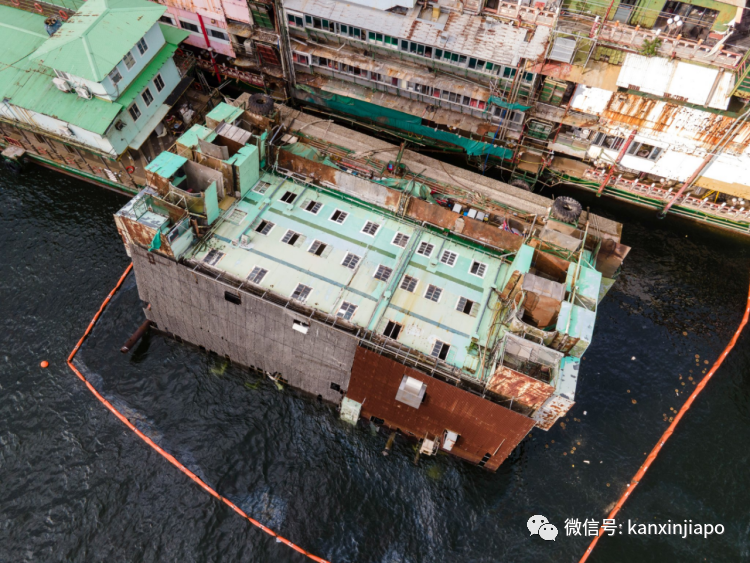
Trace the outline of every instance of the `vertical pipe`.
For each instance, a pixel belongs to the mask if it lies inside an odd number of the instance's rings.
[[[602,193],[614,172],[617,166],[624,156],[626,152],[633,140],[637,132],[637,129],[633,129],[628,138],[623,145],[615,161],[611,166],[607,174],[600,185],[597,191],[597,197],[601,196]]]
[[[215,60],[210,42],[205,25],[204,24],[203,19],[200,13],[197,13],[198,18],[204,38],[206,42],[207,47],[216,76],[220,85],[222,80],[221,75],[219,71],[218,66]]]

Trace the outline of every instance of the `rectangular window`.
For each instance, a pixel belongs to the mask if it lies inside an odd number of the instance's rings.
[[[263,235],[268,235],[271,231],[274,228],[275,224],[269,221],[265,220],[261,220],[259,224],[255,229],[255,231]]]
[[[129,70],[135,65],[135,61],[133,56],[132,56],[131,52],[129,52],[123,57],[123,61],[127,69]]]
[[[154,79],[154,85],[158,92],[160,92],[164,89],[165,85],[163,80],[160,74],[157,74],[155,78]]]
[[[321,256],[326,249],[327,245],[318,240],[314,240],[307,251],[317,256]]]
[[[434,249],[434,245],[425,241],[421,242],[416,253],[426,257],[430,257]]]
[[[308,15],[305,15],[305,20],[306,24],[312,25],[313,21],[312,22],[312,17]]]
[[[268,272],[266,269],[257,266],[253,268],[253,269],[247,279],[251,282],[256,284],[260,284],[265,276],[266,276]]]
[[[229,222],[239,225],[247,217],[247,213],[239,209],[234,209],[228,218]]]
[[[456,308],[459,312],[475,317],[477,314],[479,306],[479,303],[469,300],[463,297],[461,297],[458,301]]]
[[[470,273],[479,277],[483,278],[485,274],[487,266],[486,264],[474,260],[470,268]]]
[[[116,85],[122,80],[122,77],[118,69],[116,67],[109,73],[109,77],[113,84]]]
[[[431,284],[429,284],[424,296],[427,299],[435,302],[439,302],[442,293],[442,289]]]
[[[338,312],[337,311],[337,316],[346,320],[350,320],[358,307],[348,302],[343,302]]]
[[[146,106],[150,106],[150,105],[153,101],[153,97],[151,93],[149,87],[145,88],[141,96]]]
[[[401,285],[400,283],[400,288],[411,293],[414,292],[418,284],[418,279],[412,277],[407,275],[405,275],[402,280]]]
[[[138,49],[140,54],[143,55],[147,52],[148,48],[148,45],[145,39],[146,38],[141,38],[136,45]]]
[[[208,28],[210,29],[207,29],[208,33],[208,35],[212,37],[213,38],[218,39],[224,41],[229,41],[229,36],[225,33],[223,31],[212,29]]]
[[[400,335],[401,325],[393,322],[394,321],[388,321],[385,329],[383,333],[386,337],[393,339],[398,339],[399,333]]]
[[[226,290],[224,296],[226,301],[239,305],[241,304],[241,299],[240,295],[234,293]]]
[[[215,249],[213,249],[203,258],[203,262],[209,265],[214,266],[223,258],[224,255],[225,254]]]
[[[348,213],[337,209],[332,215],[331,214],[330,220],[339,224],[341,224],[344,222],[348,215]]]
[[[261,194],[265,194],[267,190],[270,186],[270,184],[266,182],[261,181],[253,188],[253,192],[255,192]]]
[[[291,204],[292,203],[293,203],[297,196],[297,194],[293,192],[289,191],[288,191],[284,193],[280,199],[280,201]]]
[[[375,236],[375,235],[379,229],[380,225],[369,221],[363,227],[361,232],[370,236]]]
[[[288,230],[282,238],[281,242],[286,244],[293,245],[298,241],[301,235],[294,231]]]
[[[445,250],[440,258],[440,262],[449,266],[454,266],[456,262],[458,255],[454,252]]]
[[[346,267],[351,269],[355,269],[358,264],[360,260],[360,257],[351,253],[347,253],[342,263],[342,265]]]
[[[450,347],[449,345],[441,341],[436,340],[432,350],[431,355],[432,356],[441,360],[446,360]]]
[[[128,111],[133,121],[137,121],[141,115],[141,113],[136,103],[132,104],[128,110]]]
[[[373,277],[381,281],[387,282],[392,274],[393,270],[390,268],[383,265],[379,265]]]
[[[312,290],[312,288],[303,284],[299,284],[294,291],[291,296],[292,299],[297,300],[301,302],[305,302]]]
[[[175,26],[175,22],[171,15],[166,14],[162,16],[161,16],[159,20],[160,21],[169,25]]]
[[[308,66],[309,66],[310,62],[308,55],[295,52],[293,52],[293,59],[295,63],[302,64]]]
[[[196,33],[200,33],[200,28],[196,25],[192,23],[184,21],[185,20],[180,20],[180,27],[186,30]]]
[[[313,214],[317,214],[320,210],[322,208],[322,204],[316,201],[312,200],[311,200],[305,205],[304,210],[306,211]]]
[[[392,241],[392,244],[398,246],[402,248],[406,247],[408,241],[410,237],[409,236],[399,232],[400,233],[397,233]]]
[[[401,50],[404,51],[408,51],[409,49],[409,42],[405,40],[401,40]]]

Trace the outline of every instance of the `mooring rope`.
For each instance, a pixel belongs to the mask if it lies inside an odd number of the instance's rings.
[[[205,483],[196,475],[134,426],[129,419],[116,409],[108,400],[103,397],[72,363],[73,359],[97,322],[104,309],[121,286],[132,269],[132,262],[120,278],[117,284],[104,300],[82,336],[70,354],[67,360],[68,365],[73,371],[84,383],[95,397],[123,423],[148,445],[212,496],[221,501],[256,527],[300,553],[318,563],[329,563],[328,561],[314,555],[276,533],[248,515],[233,503]]]
[[[750,316],[750,287],[744,315],[734,335],[722,353],[683,405],[672,422],[653,448],[643,464],[628,485],[625,491],[609,514],[608,519],[614,519],[626,501],[630,496],[658,455],[666,442],[672,435],[676,427],[684,415],[690,408],[697,397],[734,347]],[[588,558],[605,530],[602,525],[597,536],[594,537],[579,563],[584,563]]]

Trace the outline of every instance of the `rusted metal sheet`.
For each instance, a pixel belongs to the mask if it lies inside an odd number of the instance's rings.
[[[486,454],[491,454],[484,467],[494,472],[535,424],[532,419],[413,369],[361,347],[356,350],[347,397],[362,404],[361,415],[365,418],[375,417],[383,420],[388,427],[400,429],[404,433],[419,439],[428,436],[442,438],[444,430],[450,430],[460,435],[451,452],[460,458],[478,464]],[[419,408],[414,408],[394,400],[404,374],[415,378],[427,385],[425,398]]]
[[[560,310],[561,302],[551,297],[541,295],[531,292],[527,292],[524,306],[526,314],[536,327],[544,328],[555,324]]]
[[[549,278],[562,283],[566,280],[568,270],[570,265],[569,261],[538,250],[535,250],[532,264],[535,270],[544,274]],[[532,241],[531,246],[539,246],[538,241]]]
[[[559,418],[566,415],[575,402],[560,396],[551,396],[545,403],[534,415],[533,417],[536,422],[536,427],[545,430],[549,430]]]
[[[288,151],[281,149],[277,151],[278,155],[278,162],[280,167],[290,170],[305,177],[312,176],[319,183],[327,182],[335,186],[336,184],[336,169],[321,163],[316,162],[294,154]]]
[[[488,384],[488,390],[489,390],[501,396],[513,399],[516,402],[533,409],[539,408],[554,392],[554,387],[541,381],[503,366],[494,373]]]
[[[457,220],[463,219],[464,223],[463,227],[460,231],[462,235],[503,250],[516,251],[522,246],[523,238],[483,222],[460,215],[447,208],[432,204],[416,198],[412,198],[407,212],[409,216],[419,221],[426,221],[437,226],[448,229],[455,230]]]
[[[600,272],[604,278],[613,278],[631,249],[630,247],[619,243],[612,239],[604,239],[600,250],[597,256],[596,269]]]
[[[127,249],[129,241],[145,247],[148,248],[151,244],[156,234],[156,230],[138,222],[116,215],[115,218],[116,227],[121,236]],[[174,258],[173,252],[169,243],[166,239],[166,237],[162,237],[161,245],[158,251],[167,256]]]

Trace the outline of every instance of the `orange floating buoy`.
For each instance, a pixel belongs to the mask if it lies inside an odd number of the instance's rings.
[[[40,364],[41,367],[43,368],[47,368],[49,366],[49,362],[45,360],[43,360]]]

